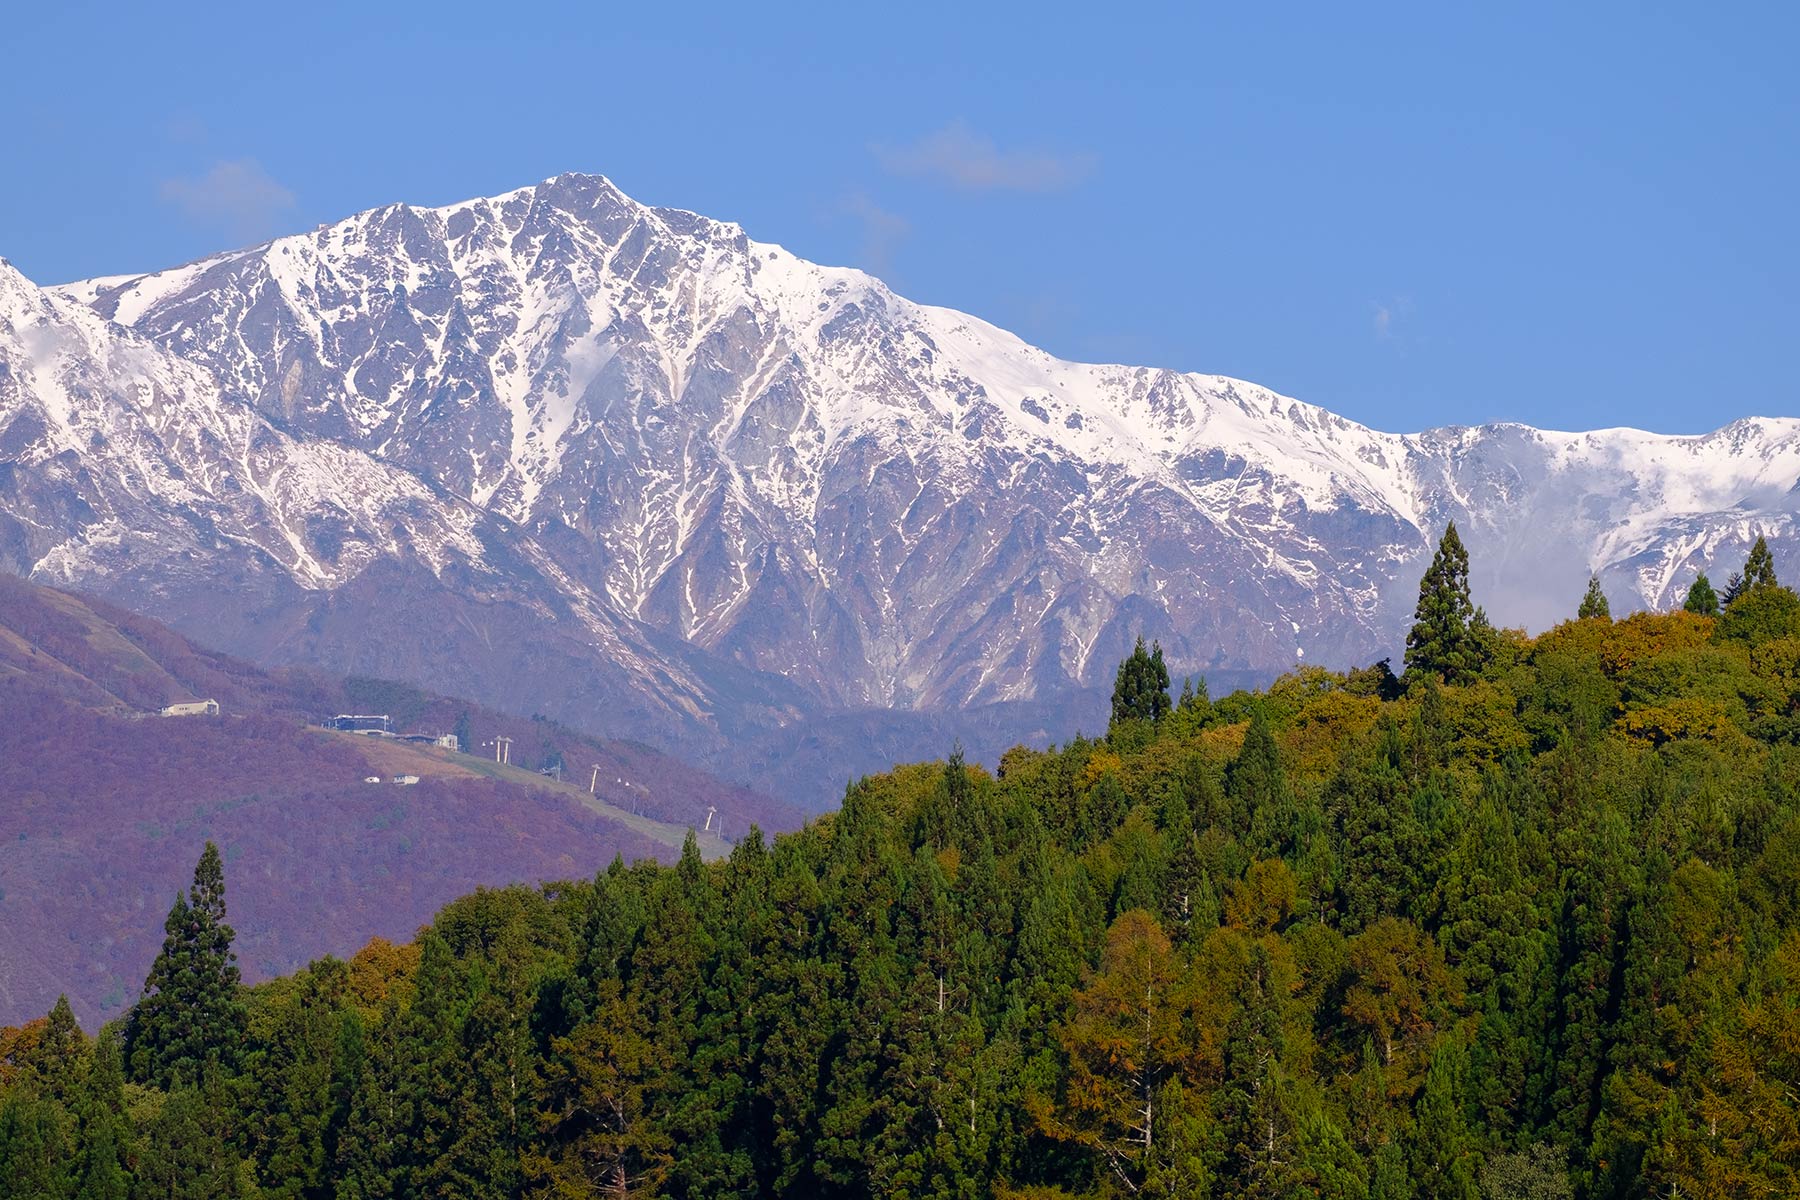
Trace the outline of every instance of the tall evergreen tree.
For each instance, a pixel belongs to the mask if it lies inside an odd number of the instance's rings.
[[[1170,679],[1159,642],[1147,650],[1141,633],[1130,655],[1121,662],[1116,675],[1112,701],[1111,724],[1116,726],[1131,719],[1157,723],[1170,711],[1171,703],[1169,693]]]
[[[1719,598],[1706,574],[1703,572],[1698,575],[1688,591],[1683,606],[1685,611],[1708,617],[1718,617],[1721,607]]]
[[[1291,1083],[1283,1062],[1289,1051],[1281,1015],[1281,991],[1285,990],[1264,938],[1250,942],[1236,1010],[1229,1019],[1224,1046],[1224,1077],[1214,1100],[1220,1114],[1228,1168],[1235,1180],[1229,1195],[1266,1200],[1289,1194],[1286,1177],[1292,1164],[1293,1114],[1290,1102]]]
[[[1742,591],[1747,592],[1763,587],[1773,587],[1778,585],[1771,553],[1764,537],[1759,536],[1750,551],[1742,575]]]
[[[334,1175],[341,1200],[380,1200],[406,1194],[413,1157],[417,1091],[413,1078],[415,1045],[402,1018],[397,999],[390,994],[361,1047],[361,1062],[337,1147]]]
[[[1589,1134],[1600,1103],[1620,996],[1627,901],[1635,889],[1629,831],[1619,811],[1604,802],[1581,811],[1576,824],[1563,833],[1568,846],[1557,929],[1559,978],[1556,999],[1558,1012],[1548,1033],[1548,1095],[1543,1117],[1563,1145],[1571,1150],[1577,1172],[1585,1173]]]
[[[1590,575],[1585,594],[1578,608],[1577,618],[1581,620],[1596,619],[1611,620],[1610,606],[1596,575]]]
[[[1332,783],[1326,799],[1334,848],[1342,873],[1339,889],[1341,924],[1346,933],[1355,933],[1385,913],[1402,912],[1418,867],[1419,834],[1399,761],[1398,734],[1390,727],[1384,732],[1392,753],[1379,753],[1370,760],[1350,759]]]
[[[360,1052],[360,1038],[346,1037],[346,1023],[361,1021],[342,1001],[348,975],[343,963],[328,958],[312,964],[301,978],[297,995],[279,1012],[264,1049],[252,1058],[248,1073],[263,1101],[258,1117],[257,1156],[261,1163],[266,1196],[308,1198],[330,1195],[330,1174],[349,1107],[356,1064],[344,1062],[346,1052]]]
[[[63,1108],[52,1101],[18,1088],[0,1097],[0,1196],[13,1200],[66,1200],[73,1184],[73,1130]]]
[[[215,1062],[228,1073],[238,1067],[246,1025],[246,1012],[240,993],[240,974],[232,947],[234,932],[226,922],[225,891],[221,857],[216,845],[209,840],[196,868],[188,897],[178,897],[165,924],[165,942],[145,982],[143,997],[131,1012],[126,1028],[127,1060],[133,1080],[168,1087],[178,1074],[191,1082],[199,1078],[206,1063]]]
[[[84,1070],[87,1056],[87,1042],[74,1016],[66,995],[60,995],[46,1018],[42,1032],[26,1063],[36,1077],[41,1094],[61,1105],[71,1105]]]
[[[257,1193],[235,1145],[230,1124],[230,1114],[216,1064],[203,1067],[204,1080],[198,1087],[177,1076],[172,1088],[141,1137],[136,1173],[137,1194],[162,1200],[251,1200]]]
[[[1452,1033],[1433,1054],[1416,1111],[1412,1140],[1412,1173],[1423,1195],[1439,1200],[1479,1200],[1477,1142],[1466,1121],[1464,1101],[1469,1056],[1459,1037]]]
[[[76,1167],[77,1183],[74,1200],[126,1200],[131,1185],[124,1165],[128,1156],[129,1121],[125,1113],[123,1089],[124,1082],[122,1056],[116,1031],[107,1027],[96,1039],[77,1107],[82,1143]]]
[[[1453,522],[1448,523],[1431,564],[1422,578],[1413,627],[1408,634],[1404,659],[1406,671],[1435,675],[1449,683],[1463,682],[1474,675],[1480,666],[1471,627],[1474,611],[1469,584],[1469,558]]]
[[[1231,766],[1226,783],[1233,802],[1234,834],[1244,840],[1254,857],[1267,858],[1291,853],[1301,837],[1300,822],[1269,723],[1260,708],[1253,713],[1241,751]]]

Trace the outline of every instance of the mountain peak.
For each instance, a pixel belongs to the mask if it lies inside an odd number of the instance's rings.
[[[1409,616],[1417,570],[1446,519],[1465,529],[1483,602],[1498,622],[1540,627],[1562,616],[1596,564],[1611,595],[1666,606],[1698,568],[1728,561],[1759,532],[1794,553],[1800,424],[1761,418],[1694,440],[1619,430],[1560,435],[1507,424],[1387,434],[1245,381],[1147,367],[1066,362],[975,316],[907,301],[864,272],[814,264],[703,215],[636,203],[601,175],[562,174],[512,192],[436,208],[391,207],[174,270],[57,289],[127,327],[211,382],[174,391],[214,432],[177,465],[197,511],[268,558],[261,568],[310,599],[266,600],[276,583],[244,582],[250,604],[309,615],[413,588],[485,639],[480,608],[513,587],[528,611],[512,631],[558,631],[559,668],[514,676],[497,648],[490,677],[540,708],[611,721],[627,707],[582,681],[610,656],[615,681],[638,670],[680,685],[623,684],[649,730],[678,708],[680,729],[778,723],[797,712],[1024,702],[1103,682],[1139,632],[1159,638],[1177,672],[1274,671],[1299,661],[1345,666],[1393,654]],[[336,456],[332,475],[231,450],[252,417],[281,455]],[[115,566],[89,548],[58,568],[98,580]],[[408,630],[402,660],[442,662],[424,630]],[[287,636],[267,617],[240,644]],[[147,589],[166,567],[134,567]],[[406,512],[406,539],[386,530]]]
[[[0,256],[0,318],[12,322],[20,320],[27,312],[40,309],[46,301],[43,292],[8,260]]]

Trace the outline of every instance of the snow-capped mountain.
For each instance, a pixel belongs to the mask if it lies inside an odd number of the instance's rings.
[[[347,662],[360,670],[433,682],[464,678],[522,709],[534,699],[530,670],[582,662],[585,692],[606,696],[619,727],[674,726],[695,718],[730,730],[738,712],[762,713],[765,723],[795,716],[793,688],[737,687],[733,713],[712,714],[721,688],[748,675],[641,627],[565,571],[527,532],[414,474],[346,443],[286,431],[223,391],[206,367],[185,361],[64,296],[37,288],[0,259],[0,569],[102,592],[146,611],[179,615],[183,628],[217,646],[248,646],[269,660]]]
[[[1388,435],[1242,381],[1154,369],[1065,363],[972,316],[908,302],[863,272],[812,265],[727,223],[634,202],[601,177],[564,176],[501,196],[436,209],[396,206],[168,271],[21,294],[89,341],[50,361],[13,315],[0,316],[0,454],[39,491],[22,517],[10,482],[0,506],[39,533],[9,552],[20,569],[133,597],[180,624],[181,580],[212,587],[250,615],[293,607],[375,622],[419,585],[460,613],[521,578],[517,636],[597,643],[564,665],[636,654],[620,668],[704,726],[751,702],[760,728],[798,712],[889,706],[925,710],[1033,698],[1104,681],[1139,630],[1161,639],[1177,671],[1363,662],[1396,652],[1425,558],[1444,520],[1456,518],[1472,548],[1478,597],[1497,621],[1540,626],[1570,612],[1592,568],[1620,608],[1669,605],[1700,567],[1729,570],[1757,532],[1770,535],[1782,566],[1800,567],[1800,420],[1747,419],[1700,438],[1617,430],[1567,435],[1505,425]],[[163,551],[127,567],[115,533],[139,526],[105,508],[52,503],[56,483],[115,455],[113,424],[221,431],[158,450],[179,473],[155,485],[157,520],[189,530],[193,560]],[[445,622],[393,632],[439,645],[376,662],[368,645],[308,645],[343,669],[452,670],[468,636]],[[18,381],[41,375],[47,360],[107,397],[74,427],[39,385],[42,430],[18,414]],[[546,712],[604,718],[608,689],[542,673],[532,683]],[[253,542],[258,553],[223,568],[194,527]],[[128,362],[150,362],[172,382],[146,392]],[[425,680],[513,704],[478,680]],[[270,655],[250,631],[226,647]]]

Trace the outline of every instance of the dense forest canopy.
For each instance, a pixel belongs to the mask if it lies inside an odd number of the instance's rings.
[[[753,833],[723,863],[613,864],[589,880],[479,892],[450,905],[410,946],[383,944],[247,990],[235,980],[218,855],[209,849],[174,912],[144,999],[126,1020],[87,1039],[66,1010],[0,1036],[0,1180],[18,1197],[830,1197],[1317,1196],[1358,1198],[1744,1197],[1800,1195],[1800,601],[1757,556],[1722,595],[1698,587],[1684,611],[1611,619],[1596,585],[1576,618],[1534,639],[1490,626],[1467,594],[1467,557],[1451,532],[1425,582],[1405,670],[1295,671],[1264,691],[1213,698],[1191,683],[1170,701],[1159,649],[1133,651],[1106,736],[1007,755],[993,776],[960,760],[902,768],[852,785],[840,811],[770,843]]]

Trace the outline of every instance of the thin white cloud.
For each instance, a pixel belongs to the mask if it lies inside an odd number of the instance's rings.
[[[255,160],[243,159],[218,162],[197,178],[164,180],[160,187],[160,197],[194,221],[223,229],[242,242],[260,239],[274,233],[281,217],[296,206],[295,194],[269,176]]]
[[[1409,296],[1401,295],[1373,303],[1372,329],[1375,339],[1383,341],[1406,341],[1414,308]]]
[[[1001,150],[995,142],[959,119],[907,146],[898,148],[874,147],[874,153],[885,169],[895,174],[931,178],[968,191],[1012,190],[1034,192],[1056,191],[1073,186],[1090,174],[1098,161],[1091,153],[1057,154],[1039,150]]]
[[[881,208],[864,193],[852,193],[844,202],[844,211],[861,222],[863,230],[862,258],[864,267],[874,274],[885,277],[890,269],[894,250],[910,232],[912,226],[904,217]]]

